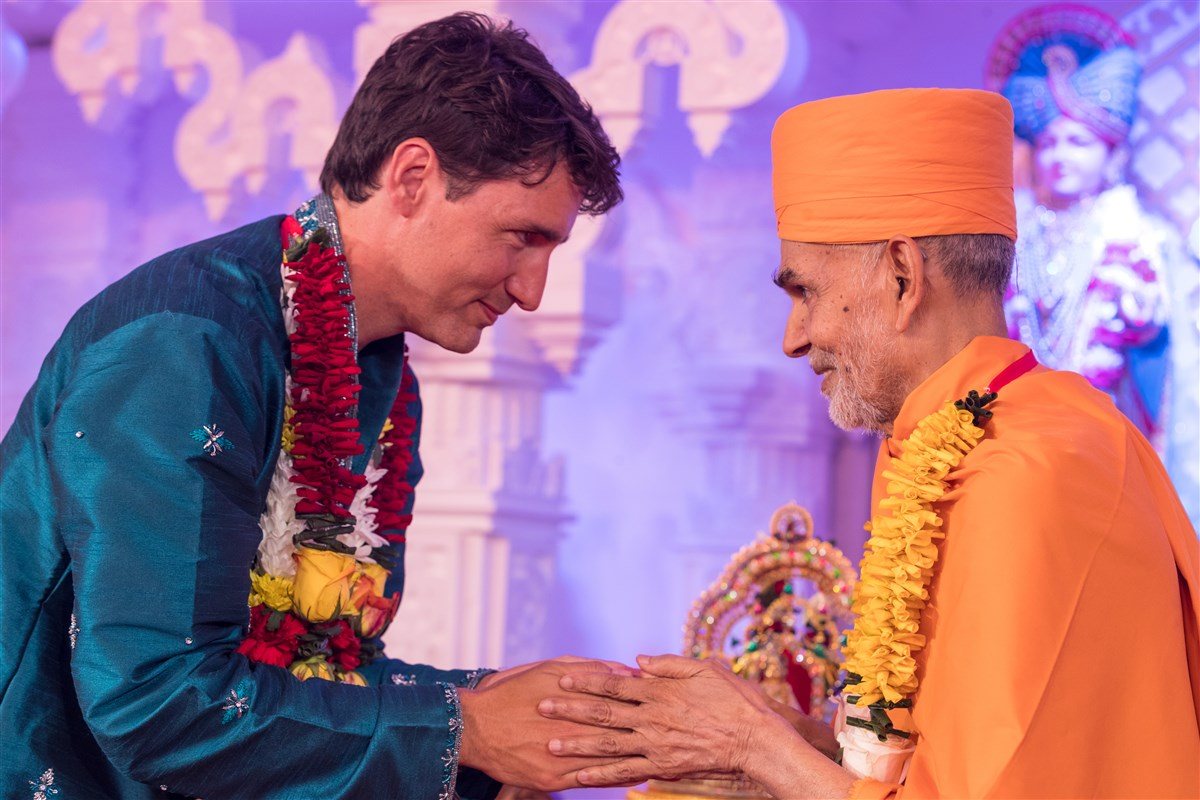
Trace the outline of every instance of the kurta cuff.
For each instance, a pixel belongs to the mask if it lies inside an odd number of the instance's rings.
[[[441,790],[438,796],[439,800],[457,800],[456,785],[458,777],[462,729],[462,714],[456,686],[446,683],[438,684],[443,690],[447,706],[448,720],[445,750],[441,758],[443,767],[442,773]]]

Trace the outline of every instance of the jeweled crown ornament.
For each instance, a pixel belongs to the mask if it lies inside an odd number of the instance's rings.
[[[700,658],[715,656],[729,664],[737,675],[761,683],[771,697],[828,722],[834,710],[830,700],[841,663],[841,632],[853,622],[849,597],[857,575],[848,560],[836,546],[813,536],[812,516],[806,509],[792,502],[776,510],[771,519],[770,532],[738,552],[721,575],[696,601],[685,627],[685,654]]]
[[[793,502],[778,508],[771,517],[769,532],[737,552],[720,575],[693,605],[684,627],[684,654],[699,658],[717,657],[745,679],[761,684],[770,697],[829,723],[837,709],[832,697],[842,661],[842,632],[854,622],[849,596],[858,577],[844,554],[832,543],[814,537],[811,513]],[[631,800],[685,800],[689,798],[768,798],[759,787],[747,780],[651,781],[644,790],[629,792]]]

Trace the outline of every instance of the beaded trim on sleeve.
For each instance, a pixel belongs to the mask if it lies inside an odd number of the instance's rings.
[[[480,668],[467,673],[463,685],[466,689],[475,689],[482,680],[489,675],[494,673],[496,670]]]
[[[438,800],[456,800],[456,785],[458,773],[462,731],[462,717],[461,708],[456,687],[447,683],[439,683],[444,692],[449,718],[447,732],[446,748],[442,757],[443,771],[441,789]]]

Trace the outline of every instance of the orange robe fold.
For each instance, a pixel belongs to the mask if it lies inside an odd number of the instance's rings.
[[[1038,367],[1001,390],[983,440],[950,477],[952,489],[938,506],[946,534],[921,627],[929,642],[920,656],[912,720],[919,738],[904,786],[866,780],[855,784],[853,797],[966,798],[1200,797],[1200,648],[1197,539],[1166,473],[1150,445],[1104,394],[1075,374]],[[908,396],[890,439],[881,448],[873,486],[876,506],[883,491],[882,469],[920,419],[973,388],[979,390],[1029,348],[1007,339],[980,336]]]

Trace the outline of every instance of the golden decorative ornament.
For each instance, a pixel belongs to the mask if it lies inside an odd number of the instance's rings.
[[[841,665],[841,631],[851,623],[850,590],[857,576],[849,561],[834,544],[813,537],[812,517],[804,507],[789,502],[771,516],[770,531],[736,553],[722,573],[693,605],[684,628],[684,653],[698,658],[714,657],[729,665],[736,674],[761,685],[770,697],[798,709],[807,708],[811,717],[830,722],[836,706],[830,700]],[[629,800],[694,800],[716,798],[727,800],[762,800],[768,796],[750,780],[650,781],[645,788],[629,791]],[[802,669],[810,689],[803,702],[795,696],[788,678],[793,671]]]

